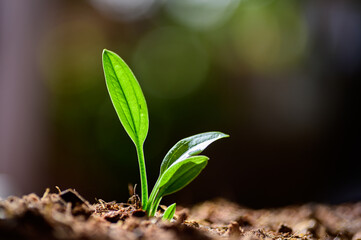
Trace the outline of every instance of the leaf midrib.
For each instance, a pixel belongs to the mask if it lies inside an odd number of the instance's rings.
[[[126,119],[128,123],[132,128],[133,132],[134,131],[137,142],[137,146],[139,144],[139,140],[138,133],[136,129],[134,120],[132,112],[126,95],[125,94],[123,89],[119,81],[118,75],[116,74],[114,66],[108,54],[106,54],[107,57],[111,66],[111,68],[115,76],[116,76],[117,82],[118,85],[121,90],[126,101],[127,106],[130,112],[130,116],[132,121],[132,123],[131,125],[126,115],[127,114],[124,114]],[[132,87],[134,93],[134,89],[132,85]],[[138,101],[136,97],[137,103],[138,105]],[[122,66],[120,67],[124,70]],[[129,77],[128,73],[127,76],[128,77]],[[140,121],[140,118],[139,119]]]

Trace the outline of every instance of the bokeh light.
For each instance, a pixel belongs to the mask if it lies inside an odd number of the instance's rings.
[[[221,1],[217,0],[173,0],[169,1],[166,1],[165,7],[169,15],[178,22],[190,28],[198,30],[208,30],[217,27],[219,27],[226,22],[225,21],[229,19],[237,8],[240,0],[225,0]]]
[[[157,0],[90,0],[90,2],[106,16],[117,20],[126,21],[133,21],[138,20],[145,17],[150,17],[154,10]]]
[[[255,7],[241,8],[236,18],[233,22],[233,29],[232,38],[234,46],[241,61],[246,64],[249,68],[258,73],[273,72],[277,72],[286,70],[298,63],[307,52],[305,53],[307,41],[307,29],[299,8],[293,2],[279,1],[277,3],[256,8]]]
[[[173,28],[156,29],[145,36],[140,42],[134,54],[133,64],[135,69],[139,73],[138,77],[145,91],[159,98],[178,98],[190,93],[196,89],[205,79],[209,65],[208,56],[205,49],[199,39],[195,36],[186,31]]]

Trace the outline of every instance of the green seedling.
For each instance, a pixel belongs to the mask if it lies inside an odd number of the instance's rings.
[[[146,102],[140,86],[134,75],[126,63],[116,54],[108,50],[103,50],[103,67],[108,91],[117,114],[125,130],[132,140],[135,146],[137,152],[141,182],[141,196],[142,208],[147,212],[149,216],[154,216],[163,197],[182,189],[198,176],[208,163],[208,157],[199,155],[208,145],[217,140],[229,136],[220,132],[208,132],[195,135],[181,140],[171,148],[164,158],[160,168],[160,173],[155,185],[148,199],[148,190],[146,169],[143,146],[148,132],[149,125],[148,112]],[[175,209],[175,204],[167,208],[165,219],[172,219]]]
[[[168,207],[164,213],[162,219],[165,220],[170,220],[168,221],[172,220],[176,210],[176,203],[174,203]]]

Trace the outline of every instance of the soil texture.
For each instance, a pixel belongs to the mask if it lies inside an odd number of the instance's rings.
[[[25,239],[48,240],[124,240],[148,239],[156,240],[169,239],[180,240],[191,239],[202,240],[225,239],[245,239],[249,240],[264,239],[295,239],[338,239],[361,240],[361,203],[352,203],[337,205],[310,204],[273,209],[252,210],[224,200],[209,201],[190,208],[178,207],[173,221],[163,221],[161,218],[164,207],[160,208],[155,217],[149,218],[140,208],[139,198],[135,195],[129,199],[128,203],[105,202],[100,200],[95,204],[91,204],[83,198],[74,190],[69,189],[58,193],[51,193],[47,190],[42,197],[32,194],[21,197],[10,197],[0,202],[0,240]]]

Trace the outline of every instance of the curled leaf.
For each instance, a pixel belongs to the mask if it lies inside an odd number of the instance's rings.
[[[159,187],[158,197],[162,197],[178,191],[188,185],[192,180],[198,176],[200,172],[204,169],[208,162],[209,158],[205,156],[194,156],[179,162],[173,164],[163,173],[161,178],[159,182]]]
[[[222,138],[228,137],[229,135],[219,132],[212,131],[214,132],[208,132],[195,135],[185,138],[176,143],[169,151],[164,158],[161,165],[160,172],[161,176],[173,163],[177,161],[181,161],[191,156],[199,154],[208,146],[215,141]]]

